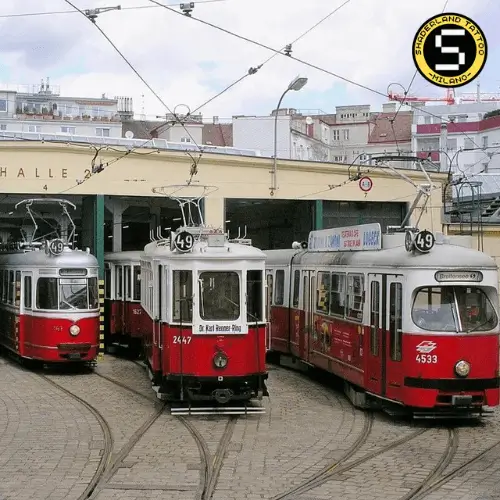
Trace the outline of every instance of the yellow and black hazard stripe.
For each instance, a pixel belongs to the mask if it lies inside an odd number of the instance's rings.
[[[99,344],[99,350],[98,359],[101,360],[104,358],[105,342],[104,336],[105,326],[104,303],[104,286],[105,280],[99,280],[99,299],[100,321]]]

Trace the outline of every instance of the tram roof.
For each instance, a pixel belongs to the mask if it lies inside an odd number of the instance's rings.
[[[482,252],[461,246],[448,244],[436,244],[429,253],[423,254],[407,252],[404,246],[399,246],[382,250],[342,252],[321,252],[290,249],[265,251],[266,257],[266,265],[285,265],[290,263],[293,257],[293,264],[323,266],[347,266],[372,268],[377,267],[400,268],[424,268],[455,269],[469,267],[497,269],[496,260]]]
[[[42,250],[35,250],[31,251],[0,254],[0,264],[12,266],[27,267],[31,266],[36,267],[53,267],[60,268],[80,266],[81,267],[98,267],[98,262],[95,256],[82,250],[65,248],[62,254],[54,256],[46,253]]]
[[[109,252],[104,254],[104,260],[112,262],[125,261],[131,261],[140,262],[141,255],[145,252],[142,250],[135,251],[131,251]]]

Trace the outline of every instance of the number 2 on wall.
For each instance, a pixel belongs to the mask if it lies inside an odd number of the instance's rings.
[[[437,355],[429,355],[419,354],[416,356],[416,360],[418,363],[427,364],[434,364],[438,362],[438,358]]]

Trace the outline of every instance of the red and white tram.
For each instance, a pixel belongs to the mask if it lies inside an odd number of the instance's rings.
[[[71,249],[60,240],[47,241],[39,248],[21,248],[0,253],[0,345],[21,358],[50,363],[86,362],[94,361],[98,353],[99,341],[98,263],[96,258],[85,251]]]
[[[268,375],[266,370],[265,303],[265,257],[262,251],[239,240],[229,241],[223,232],[199,227],[184,227],[171,235],[169,239],[154,241],[146,246],[141,257],[141,300],[147,325],[144,346],[147,363],[152,373],[153,383],[163,398],[172,401],[225,403],[246,402],[268,395],[265,382]]]
[[[106,329],[105,340],[106,348],[110,351],[117,347],[124,347],[137,356],[141,353],[142,342],[145,332],[145,322],[143,318],[143,310],[141,304],[141,284],[140,280],[141,270],[140,259],[141,251],[107,252],[104,257],[105,263],[105,317]]]
[[[495,261],[484,253],[468,248],[468,237],[438,237],[427,231],[383,234],[378,223],[310,232],[307,249],[277,250],[266,251],[266,264],[271,350],[332,373],[345,380],[346,395],[359,407],[382,407],[390,411],[405,410],[416,416],[465,415],[481,414],[486,406],[493,407],[499,405],[499,320],[498,273]]]

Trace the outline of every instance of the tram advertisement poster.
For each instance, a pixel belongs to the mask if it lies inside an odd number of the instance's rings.
[[[308,250],[313,251],[351,251],[374,250],[381,250],[382,231],[379,223],[372,223],[348,227],[335,228],[313,231],[310,232],[308,244]]]
[[[201,323],[193,326],[193,333],[206,334],[244,334],[248,333],[248,325],[244,324],[234,323]]]

